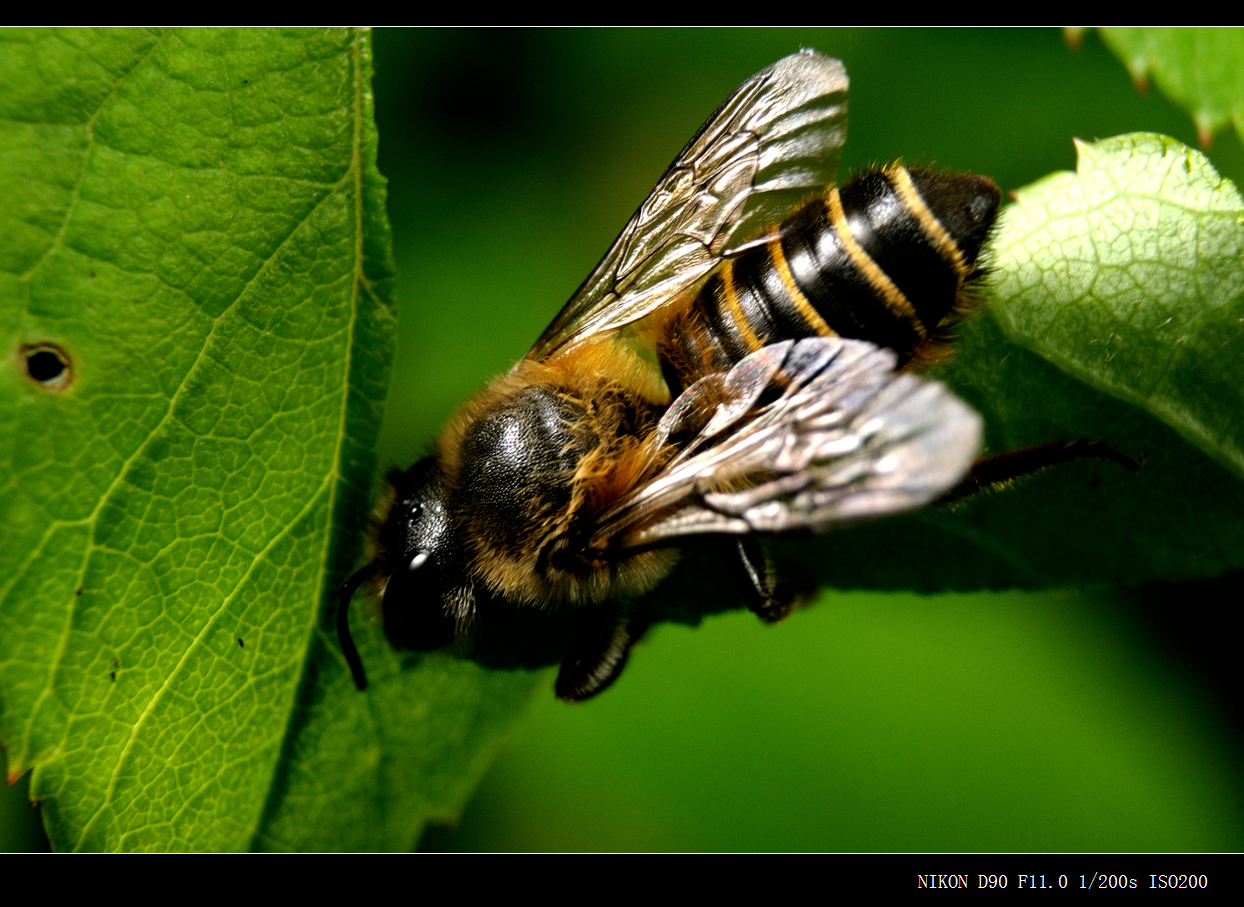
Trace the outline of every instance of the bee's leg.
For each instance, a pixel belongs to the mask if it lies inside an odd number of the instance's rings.
[[[603,691],[617,679],[626,663],[632,641],[629,619],[618,606],[610,604],[584,610],[579,617],[569,648],[562,662],[555,686],[556,696],[568,702],[583,701]]]
[[[759,542],[754,536],[731,536],[723,540],[723,552],[735,575],[749,608],[767,623],[776,623],[786,618],[795,607],[798,597],[794,588],[785,583],[775,581]]]
[[[1106,443],[1085,439],[1071,441],[1059,440],[1003,453],[977,461],[964,479],[939,499],[938,503],[954,503],[985,490],[1001,488],[1018,478],[1033,474],[1049,467],[1081,459],[1099,459],[1111,461],[1133,472],[1139,471],[1145,460],[1144,455],[1138,460],[1128,457]]]

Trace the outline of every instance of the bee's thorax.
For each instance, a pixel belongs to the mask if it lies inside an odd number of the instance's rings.
[[[619,559],[605,558],[585,547],[580,537],[594,516],[645,479],[651,453],[644,442],[656,420],[658,408],[638,393],[591,371],[527,362],[497,380],[460,412],[442,438],[440,455],[450,487],[450,506],[473,575],[496,594],[519,603],[542,605],[595,603],[649,589],[668,569],[672,555],[645,553]]]

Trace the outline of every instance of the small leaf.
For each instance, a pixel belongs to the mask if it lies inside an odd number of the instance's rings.
[[[1234,28],[1209,27],[1189,28],[1133,28],[1103,28],[1099,30],[1103,41],[1126,66],[1137,84],[1144,86],[1151,76],[1162,92],[1192,116],[1204,146],[1208,146],[1214,134],[1232,120],[1237,131],[1244,140],[1244,31]]]
[[[1054,175],[1018,193],[1018,204],[1006,210],[997,249],[999,319],[1007,333],[1067,372],[1110,395],[1141,407],[1244,478],[1244,317],[1244,203],[1234,185],[1220,178],[1203,155],[1161,135],[1132,135],[1093,144],[1077,143],[1078,173]]]

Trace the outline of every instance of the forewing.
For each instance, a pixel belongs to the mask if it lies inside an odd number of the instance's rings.
[[[724,375],[709,376],[693,385],[672,404],[657,428],[657,442],[679,446],[676,455],[653,477],[602,515],[590,545],[600,551],[636,548],[694,534],[776,532],[805,529],[816,532],[917,508],[940,497],[966,475],[982,444],[982,418],[941,383],[894,371],[895,354],[865,342],[834,337],[788,341],[761,348]]]
[[[527,358],[544,358],[571,343],[634,323],[679,297],[706,276],[718,261],[776,225],[801,199],[833,182],[845,134],[847,77],[842,62],[808,50],[783,59],[746,80],[712,115],[673,162],[598,265],[536,343]]]

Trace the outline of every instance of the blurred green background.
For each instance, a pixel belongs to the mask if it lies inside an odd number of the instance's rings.
[[[662,625],[649,634],[616,687],[586,705],[566,706],[542,691],[516,738],[507,745],[455,828],[429,828],[420,847],[441,850],[1238,850],[1244,848],[1244,787],[1234,626],[1238,577],[1219,582],[1136,591],[1066,590],[933,596],[831,592],[778,627],[764,627],[748,612],[707,618],[699,628]],[[1081,51],[1069,50],[1057,30],[380,31],[375,34],[376,110],[399,272],[399,346],[381,444],[382,462],[402,466],[425,453],[438,427],[475,387],[519,358],[582,280],[688,137],[738,82],[782,56],[807,46],[844,59],[851,78],[850,124],[842,174],[895,159],[990,174],[1007,192],[1075,163],[1071,140],[1154,130],[1197,144],[1191,119],[1157,94],[1139,95],[1124,68],[1090,32]],[[22,847],[33,840],[21,782],[0,803],[0,847]],[[1224,176],[1244,178],[1244,150],[1234,132],[1220,133],[1208,155]]]
[[[454,830],[429,830],[424,849],[1087,850],[1240,849],[1244,844],[1240,741],[1228,690],[1207,680],[1203,633],[1182,650],[1167,643],[1180,629],[1162,610],[1184,593],[1148,600],[1101,591],[922,596],[829,593],[779,627],[764,627],[748,612],[708,618],[699,629],[663,625],[650,634],[619,683],[599,699],[571,708],[540,693],[520,734],[506,748]],[[444,419],[478,384],[519,358],[595,263],[687,138],[739,81],[784,55],[806,46],[843,58],[851,78],[851,114],[843,173],[899,158],[989,174],[1007,191],[1074,164],[1072,136],[1090,139],[1145,129],[1197,142],[1191,119],[1157,94],[1139,95],[1124,68],[1093,35],[1074,53],[1058,31],[614,30],[606,31],[381,31],[376,34],[376,106],[400,278],[401,334],[381,454],[399,465],[421,455]],[[1244,176],[1244,154],[1234,133],[1223,133],[1210,156],[1228,176]]]

